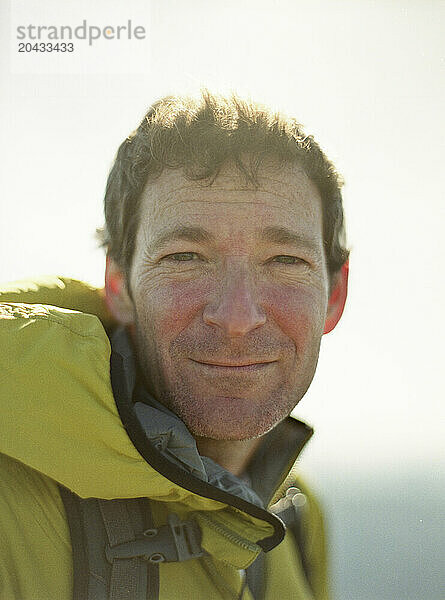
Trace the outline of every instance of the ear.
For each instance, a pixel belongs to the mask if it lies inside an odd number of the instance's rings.
[[[108,309],[117,321],[123,325],[127,325],[133,323],[134,317],[133,303],[128,293],[124,274],[114,260],[108,254],[106,258],[105,283],[105,298]]]
[[[342,267],[340,271],[336,274],[332,291],[329,299],[326,319],[325,323],[324,334],[328,333],[333,330],[341,318],[344,308],[347,296],[348,284],[349,262],[346,262]]]

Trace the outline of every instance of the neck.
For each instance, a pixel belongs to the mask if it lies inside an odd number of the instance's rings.
[[[200,455],[210,458],[215,462],[236,476],[240,476],[245,470],[249,462],[255,451],[261,442],[261,438],[237,441],[225,440],[216,440],[207,438],[195,437]]]

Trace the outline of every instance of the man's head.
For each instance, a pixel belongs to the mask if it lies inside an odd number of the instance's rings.
[[[316,369],[321,335],[333,328],[340,317],[346,295],[346,249],[342,246],[343,220],[339,177],[314,140],[304,135],[299,125],[239,99],[221,99],[205,94],[200,100],[167,98],[153,106],[136,132],[121,145],[108,181],[105,202],[106,225],[104,243],[108,249],[106,288],[109,307],[121,322],[131,325],[139,361],[151,393],[180,416],[195,436],[216,439],[246,439],[261,436],[288,414],[306,392]]]

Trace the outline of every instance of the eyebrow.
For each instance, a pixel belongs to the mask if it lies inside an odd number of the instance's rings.
[[[312,238],[280,226],[270,226],[261,230],[260,237],[265,241],[278,245],[290,245],[298,247],[305,247],[314,251],[320,250],[316,240]]]
[[[151,241],[148,251],[152,253],[160,251],[171,242],[182,240],[202,244],[210,244],[215,243],[215,238],[212,233],[200,226],[178,226],[165,230]],[[256,231],[260,240],[278,245],[290,245],[298,247],[305,247],[313,251],[319,250],[319,247],[315,240],[301,234],[280,226],[269,226]]]
[[[179,226],[164,231],[152,240],[149,247],[149,252],[156,252],[162,250],[165,246],[171,242],[181,240],[204,244],[205,243],[209,244],[215,241],[214,236],[204,228],[197,226]]]

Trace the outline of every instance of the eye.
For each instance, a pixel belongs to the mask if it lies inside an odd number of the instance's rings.
[[[279,255],[270,260],[272,261],[270,262],[276,262],[280,264],[297,265],[303,265],[307,264],[307,261],[298,257],[294,256],[286,255]]]
[[[193,259],[198,257],[198,254],[194,252],[181,252],[179,253],[175,253],[165,256],[163,260],[170,260],[178,262],[185,262],[193,260]]]

